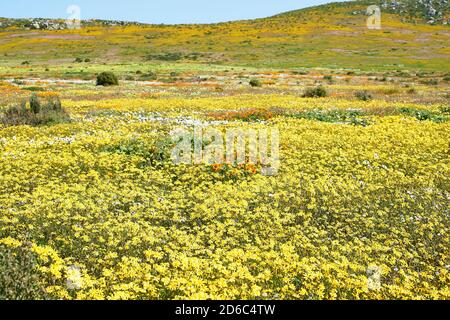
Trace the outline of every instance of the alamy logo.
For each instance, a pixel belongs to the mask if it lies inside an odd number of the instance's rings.
[[[367,8],[367,15],[370,15],[367,19],[367,28],[373,30],[377,30],[381,29],[381,8],[375,5],[372,5]]]
[[[171,153],[171,157],[174,164],[204,164],[213,165],[218,164],[241,165],[251,164],[261,166],[261,174],[268,176],[272,176],[277,174],[280,166],[279,151],[279,131],[275,129],[271,130],[263,129],[259,130],[249,129],[245,130],[236,128],[234,129],[228,129],[225,133],[220,130],[212,128],[205,128],[196,127],[192,130],[179,128],[171,132],[172,141],[176,144]]]
[[[367,272],[367,286],[369,290],[380,290],[381,288],[381,271],[380,267],[373,265],[372,265],[368,267]]]
[[[81,10],[79,6],[75,5],[71,5],[69,6],[68,6],[66,11],[69,15],[66,20],[66,24],[68,29],[73,30],[80,29],[81,27]]]

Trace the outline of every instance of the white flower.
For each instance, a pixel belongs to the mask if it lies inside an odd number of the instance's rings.
[[[69,290],[77,290],[81,289],[83,285],[83,281],[81,271],[79,267],[73,265],[68,267],[67,274],[66,285]]]

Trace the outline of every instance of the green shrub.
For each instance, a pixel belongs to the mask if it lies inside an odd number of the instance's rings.
[[[450,120],[450,117],[446,116],[443,111],[444,114],[440,114],[429,110],[411,108],[405,107],[399,109],[400,113],[409,116],[413,117],[420,121],[432,121],[438,123],[445,122]]]
[[[135,139],[131,139],[122,141],[117,144],[108,146],[102,150],[106,152],[122,154],[128,156],[135,156],[140,157],[142,161],[139,164],[140,167],[157,166],[161,165],[165,161],[169,160],[171,156],[171,152],[173,145],[173,141],[169,138],[163,138],[153,142],[149,142],[141,140]]]
[[[147,73],[140,76],[140,80],[145,81],[153,81],[158,79],[158,77],[156,73],[152,71],[151,71],[147,72]]]
[[[256,87],[261,87],[262,85],[260,81],[261,80],[255,79],[251,79],[249,83],[251,85],[249,86]]]
[[[91,62],[91,59],[90,58],[87,58],[83,61],[87,63]]]
[[[118,78],[117,77],[114,73],[110,72],[101,72],[97,77],[97,86],[114,86],[119,84]]]
[[[359,100],[364,101],[369,101],[373,99],[372,95],[370,94],[366,91],[358,91],[355,93],[355,97]]]
[[[450,75],[446,75],[443,79],[444,81],[449,82],[450,82]]]
[[[0,300],[45,300],[50,298],[47,293],[42,283],[48,283],[49,279],[45,279],[46,277],[37,270],[37,265],[36,258],[29,248],[11,248],[0,244]]]
[[[421,84],[430,85],[434,86],[439,84],[438,80],[436,79],[430,79],[428,80],[424,80],[420,81]]]
[[[29,108],[27,108],[27,102],[23,101],[18,105],[14,105],[7,109],[0,120],[1,123],[6,126],[23,125],[28,125],[35,126],[53,124],[71,121],[69,116],[62,107],[59,98],[52,98],[48,99],[46,104],[42,104],[36,95],[34,94],[30,97],[29,104]]]
[[[328,83],[332,84],[333,82],[333,77],[331,75],[327,75],[322,78],[328,82]]]
[[[39,100],[36,94],[32,94],[29,101],[31,110],[34,114],[38,114],[41,110],[41,105]]]
[[[182,59],[183,57],[181,53],[165,53],[161,54],[151,54],[147,56],[147,60],[151,60],[170,61],[177,61]]]
[[[45,91],[45,89],[41,87],[33,86],[29,87],[23,87],[22,89],[24,90],[36,92],[40,92]]]
[[[76,63],[82,63],[83,61],[83,59],[79,57],[78,56],[75,60]]]
[[[48,100],[46,105],[45,106],[44,110],[51,111],[62,111],[62,105],[60,99],[57,97],[56,97]]]
[[[361,126],[368,126],[370,123],[365,119],[359,117],[366,115],[361,112],[354,110],[311,110],[287,115],[296,119],[304,119],[330,123],[336,123],[349,124]]]
[[[417,90],[413,87],[409,88],[407,91],[407,93],[412,94],[418,93],[417,92]]]
[[[18,79],[14,79],[12,82],[14,84],[19,85],[23,85],[26,83],[23,81]]]
[[[307,75],[310,73],[307,71],[299,70],[301,71],[293,71],[292,74],[297,75]]]
[[[303,97],[309,98],[313,98],[326,97],[328,94],[326,90],[323,86],[317,86],[319,87],[312,88],[308,88],[303,95]]]
[[[439,107],[440,112],[444,114],[450,115],[450,106],[443,106]]]

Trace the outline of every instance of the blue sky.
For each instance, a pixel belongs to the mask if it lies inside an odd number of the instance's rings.
[[[65,18],[69,16],[66,11],[69,5],[78,5],[81,10],[81,19],[87,19],[91,18],[124,20],[151,23],[164,23],[168,24],[181,23],[206,23],[266,17],[282,12],[330,2],[329,0],[199,0],[79,0],[0,0],[0,17],[19,18],[39,17],[52,18]]]

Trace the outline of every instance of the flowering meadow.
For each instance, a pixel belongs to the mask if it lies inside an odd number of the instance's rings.
[[[115,89],[63,83],[41,84],[47,92],[37,94],[41,99],[58,94],[71,118],[69,122],[43,126],[3,126],[0,131],[0,244],[2,259],[18,269],[8,269],[12,276],[22,278],[23,284],[37,286],[31,293],[24,289],[24,295],[35,294],[39,298],[74,299],[432,299],[450,298],[450,127],[448,105],[438,101],[425,105],[415,101],[391,101],[381,98],[370,101],[361,101],[338,93],[345,92],[345,83],[327,98],[306,98],[293,94],[270,93],[265,87],[249,93],[247,87],[236,84],[217,95],[215,87],[205,86],[205,92],[195,86],[186,92],[174,85],[173,91],[156,88],[145,96],[148,86],[129,83]],[[174,165],[170,158],[170,130],[180,128],[277,128],[280,133],[280,169],[276,176],[264,176],[249,166],[197,165]],[[28,95],[23,87],[3,83],[4,101],[11,95]],[[380,278],[379,288],[368,287],[369,268],[376,268]],[[421,94],[424,100],[429,89],[436,98],[438,88],[424,88]],[[106,99],[96,99],[97,95],[110,96]],[[22,270],[28,262],[32,267]]]
[[[367,30],[367,0],[317,7],[262,19],[206,25],[149,25],[86,21],[81,30],[23,30],[24,19],[8,26],[12,19],[0,19],[0,299],[108,300],[197,300],[210,299],[269,300],[450,299],[450,60],[448,24],[426,24],[392,12],[383,12],[383,29]],[[178,163],[173,159],[174,129],[194,132],[277,132],[277,169],[267,174],[259,160]],[[218,139],[207,139],[198,144],[189,136],[188,146],[206,148]]]

